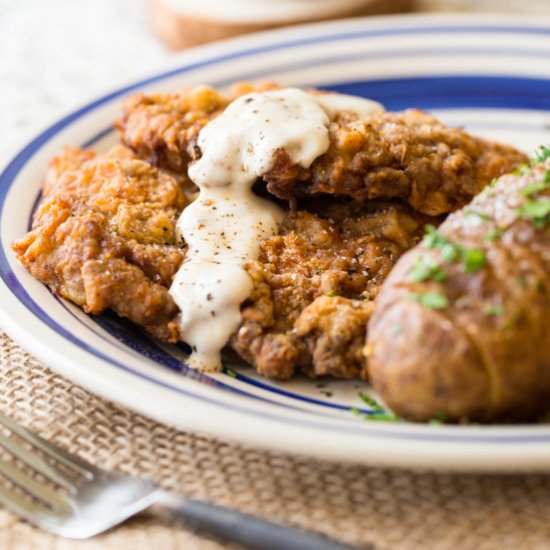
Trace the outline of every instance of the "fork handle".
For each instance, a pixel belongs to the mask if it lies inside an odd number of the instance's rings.
[[[170,507],[190,528],[225,540],[239,543],[247,548],[254,550],[359,550],[354,547],[334,541],[318,534],[277,524],[243,513],[202,501],[190,499],[170,503]]]

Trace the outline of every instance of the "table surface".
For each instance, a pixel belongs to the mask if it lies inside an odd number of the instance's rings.
[[[0,408],[38,432],[103,467],[113,468],[154,479],[163,486],[264,516],[319,530],[347,542],[362,545],[374,542],[379,549],[451,548],[456,549],[550,548],[550,476],[464,476],[371,469],[326,463],[253,449],[171,429],[94,396],[52,373],[0,333]],[[0,0],[0,151],[7,151],[32,130],[83,100],[151,71],[174,55],[165,50],[149,26],[145,0]],[[148,517],[131,522],[117,530],[92,541],[74,543],[42,533],[0,509],[0,548],[8,550],[47,549],[92,549],[157,548],[178,550],[215,549],[225,546],[187,532],[181,527]]]
[[[28,134],[29,130],[44,123],[88,98],[154,70],[157,65],[169,59],[175,54],[166,51],[150,27],[145,0],[25,0],[0,0],[0,113],[0,151]]]

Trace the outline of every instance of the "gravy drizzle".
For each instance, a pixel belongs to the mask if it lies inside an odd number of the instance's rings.
[[[347,109],[361,116],[383,110],[379,104],[359,98],[334,94],[313,95],[300,90],[290,88],[242,96],[230,104],[223,113],[206,125],[197,139],[203,156],[189,167],[189,175],[200,191],[198,198],[184,210],[178,221],[177,229],[188,246],[187,257],[175,276],[170,292],[181,311],[181,323],[184,339],[193,349],[188,364],[202,370],[216,371],[221,368],[221,351],[241,322],[240,306],[251,294],[253,283],[245,268],[248,262],[258,258],[260,242],[278,232],[278,224],[282,221],[283,211],[271,201],[259,197],[253,193],[252,186],[258,177],[270,170],[276,149],[284,149],[293,162],[306,168],[329,148],[328,125],[338,110],[343,108],[347,98]]]

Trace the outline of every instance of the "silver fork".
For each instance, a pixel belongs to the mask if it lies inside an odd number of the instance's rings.
[[[26,429],[0,412],[0,425],[10,431],[9,437],[0,431],[0,446],[32,470],[47,479],[50,483],[42,483],[24,471],[17,461],[0,460],[0,474],[21,490],[0,485],[0,503],[23,518],[39,527],[63,537],[81,539],[94,536],[118,524],[149,507],[153,510],[159,505],[182,519],[188,527],[227,541],[237,542],[248,548],[260,550],[352,550],[353,547],[328,539],[320,535],[273,523],[253,516],[159,489],[152,481],[100,469],[65,451]],[[32,451],[17,440],[15,436],[33,447]]]

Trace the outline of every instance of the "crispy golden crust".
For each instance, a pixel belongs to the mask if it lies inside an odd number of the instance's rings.
[[[279,235],[264,242],[260,258],[248,267],[255,284],[253,294],[243,307],[243,325],[231,342],[233,348],[265,375],[276,378],[287,378],[299,370],[314,376],[329,375],[346,378],[365,375],[362,351],[366,326],[379,287],[398,257],[416,242],[426,218],[396,204],[363,204],[347,201],[308,199],[307,205],[311,212],[303,210],[287,214]],[[185,254],[176,241],[175,222],[186,202],[183,191],[186,186],[170,175],[136,158],[127,148],[118,147],[103,155],[72,148],[52,160],[44,185],[43,201],[34,218],[33,231],[12,245],[20,259],[33,275],[50,286],[52,290],[95,314],[110,309],[144,327],[161,340],[176,341],[182,337],[177,322],[178,311],[167,290]]]
[[[290,201],[293,207],[282,224],[281,233],[262,243],[260,259],[246,266],[254,282],[253,293],[242,307],[243,323],[229,344],[264,376],[283,379],[301,371],[310,376],[368,377],[364,349],[366,330],[380,286],[400,256],[417,243],[425,223],[439,223],[439,218],[430,217],[454,210],[466,202],[491,179],[526,159],[521,153],[451,130],[419,110],[396,114],[382,114],[360,121],[343,112],[330,127],[330,149],[307,170],[291,165],[283,152],[277,151],[272,169],[265,177],[266,193]],[[161,340],[173,342],[181,339],[177,308],[167,290],[186,252],[176,238],[175,223],[183,208],[197,192],[185,173],[189,162],[200,154],[195,142],[201,128],[241,94],[275,87],[242,85],[223,95],[204,85],[175,94],[139,95],[126,99],[121,120],[115,123],[126,146],[120,146],[103,155],[72,148],[52,161],[44,185],[44,199],[34,218],[33,231],[12,245],[22,262],[33,275],[92,314],[110,309],[144,327]]]
[[[251,85],[245,83],[234,85],[225,96],[208,86],[195,86],[176,93],[166,93],[149,96],[138,94],[126,98],[123,104],[121,118],[114,123],[124,144],[135,152],[139,157],[159,166],[178,172],[186,171],[188,163],[198,155],[195,144],[199,131],[214,117],[221,113],[233,99],[250,92],[272,89],[276,86],[269,84]]]
[[[524,174],[504,176],[494,188],[488,188],[466,208],[450,216],[439,228],[440,235],[469,249],[483,250],[485,262],[478,270],[468,273],[464,261],[445,261],[440,249],[420,245],[402,257],[386,282],[379,297],[377,308],[369,324],[369,370],[374,387],[397,413],[416,420],[426,420],[442,414],[450,420],[468,419],[472,421],[528,420],[547,410],[550,399],[550,353],[547,330],[550,314],[550,235],[546,218],[538,225],[517,211],[528,201],[549,200],[550,192],[544,184],[550,165],[548,160],[546,166],[538,166]],[[447,273],[447,281],[438,283],[432,280],[412,282],[410,274],[421,257],[436,263]],[[415,295],[424,296],[426,292],[444,293],[449,306],[432,309],[415,301]]]
[[[247,267],[255,283],[252,295],[243,306],[243,324],[231,341],[232,347],[246,360],[254,365],[261,374],[273,378],[289,378],[298,370],[314,377],[326,375],[342,378],[366,376],[363,351],[367,322],[374,308],[373,303],[381,284],[401,254],[417,242],[426,218],[402,206],[382,204],[366,206],[358,203],[338,203],[330,200],[308,205],[318,213],[299,210],[294,217],[288,214],[282,225],[280,234],[262,243],[260,258]]]
[[[52,160],[45,182],[42,202],[35,216],[32,231],[12,245],[20,260],[34,276],[49,286],[56,293],[83,307],[88,312],[96,314],[108,308],[146,328],[155,336],[163,340],[176,341],[180,338],[177,307],[166,290],[183,258],[184,251],[176,245],[175,223],[186,202],[181,186],[175,178],[134,157],[129,151],[119,148],[104,156],[68,147],[62,155]]]
[[[349,113],[330,125],[330,146],[328,152],[317,159],[308,170],[294,165],[284,151],[276,152],[272,168],[264,176],[269,191],[278,198],[293,201],[299,197],[323,194],[333,194],[347,196],[359,201],[378,199],[400,199],[406,201],[417,211],[435,216],[451,212],[464,205],[494,178],[510,171],[527,158],[515,149],[474,137],[459,129],[447,127],[434,118],[416,109],[400,113],[375,114],[362,120],[353,120]],[[175,94],[165,94],[148,97],[141,95],[126,100],[121,120],[116,124],[124,143],[143,157],[161,166],[180,171],[194,158],[201,156],[195,142],[200,129],[238,95],[253,90],[250,86],[242,86],[225,96],[208,87],[198,87]]]
[[[326,193],[348,196],[360,201],[382,198],[401,199],[407,202],[417,211],[434,216],[451,212],[465,205],[494,178],[512,170],[528,158],[513,148],[486,141],[472,136],[460,129],[447,127],[434,118],[419,110],[409,110],[402,113],[388,113],[376,114],[364,120],[344,123],[333,123],[330,128],[331,144],[327,153],[319,157],[308,170],[292,165],[284,152],[278,153],[273,169],[265,176],[268,190],[281,199]]]

